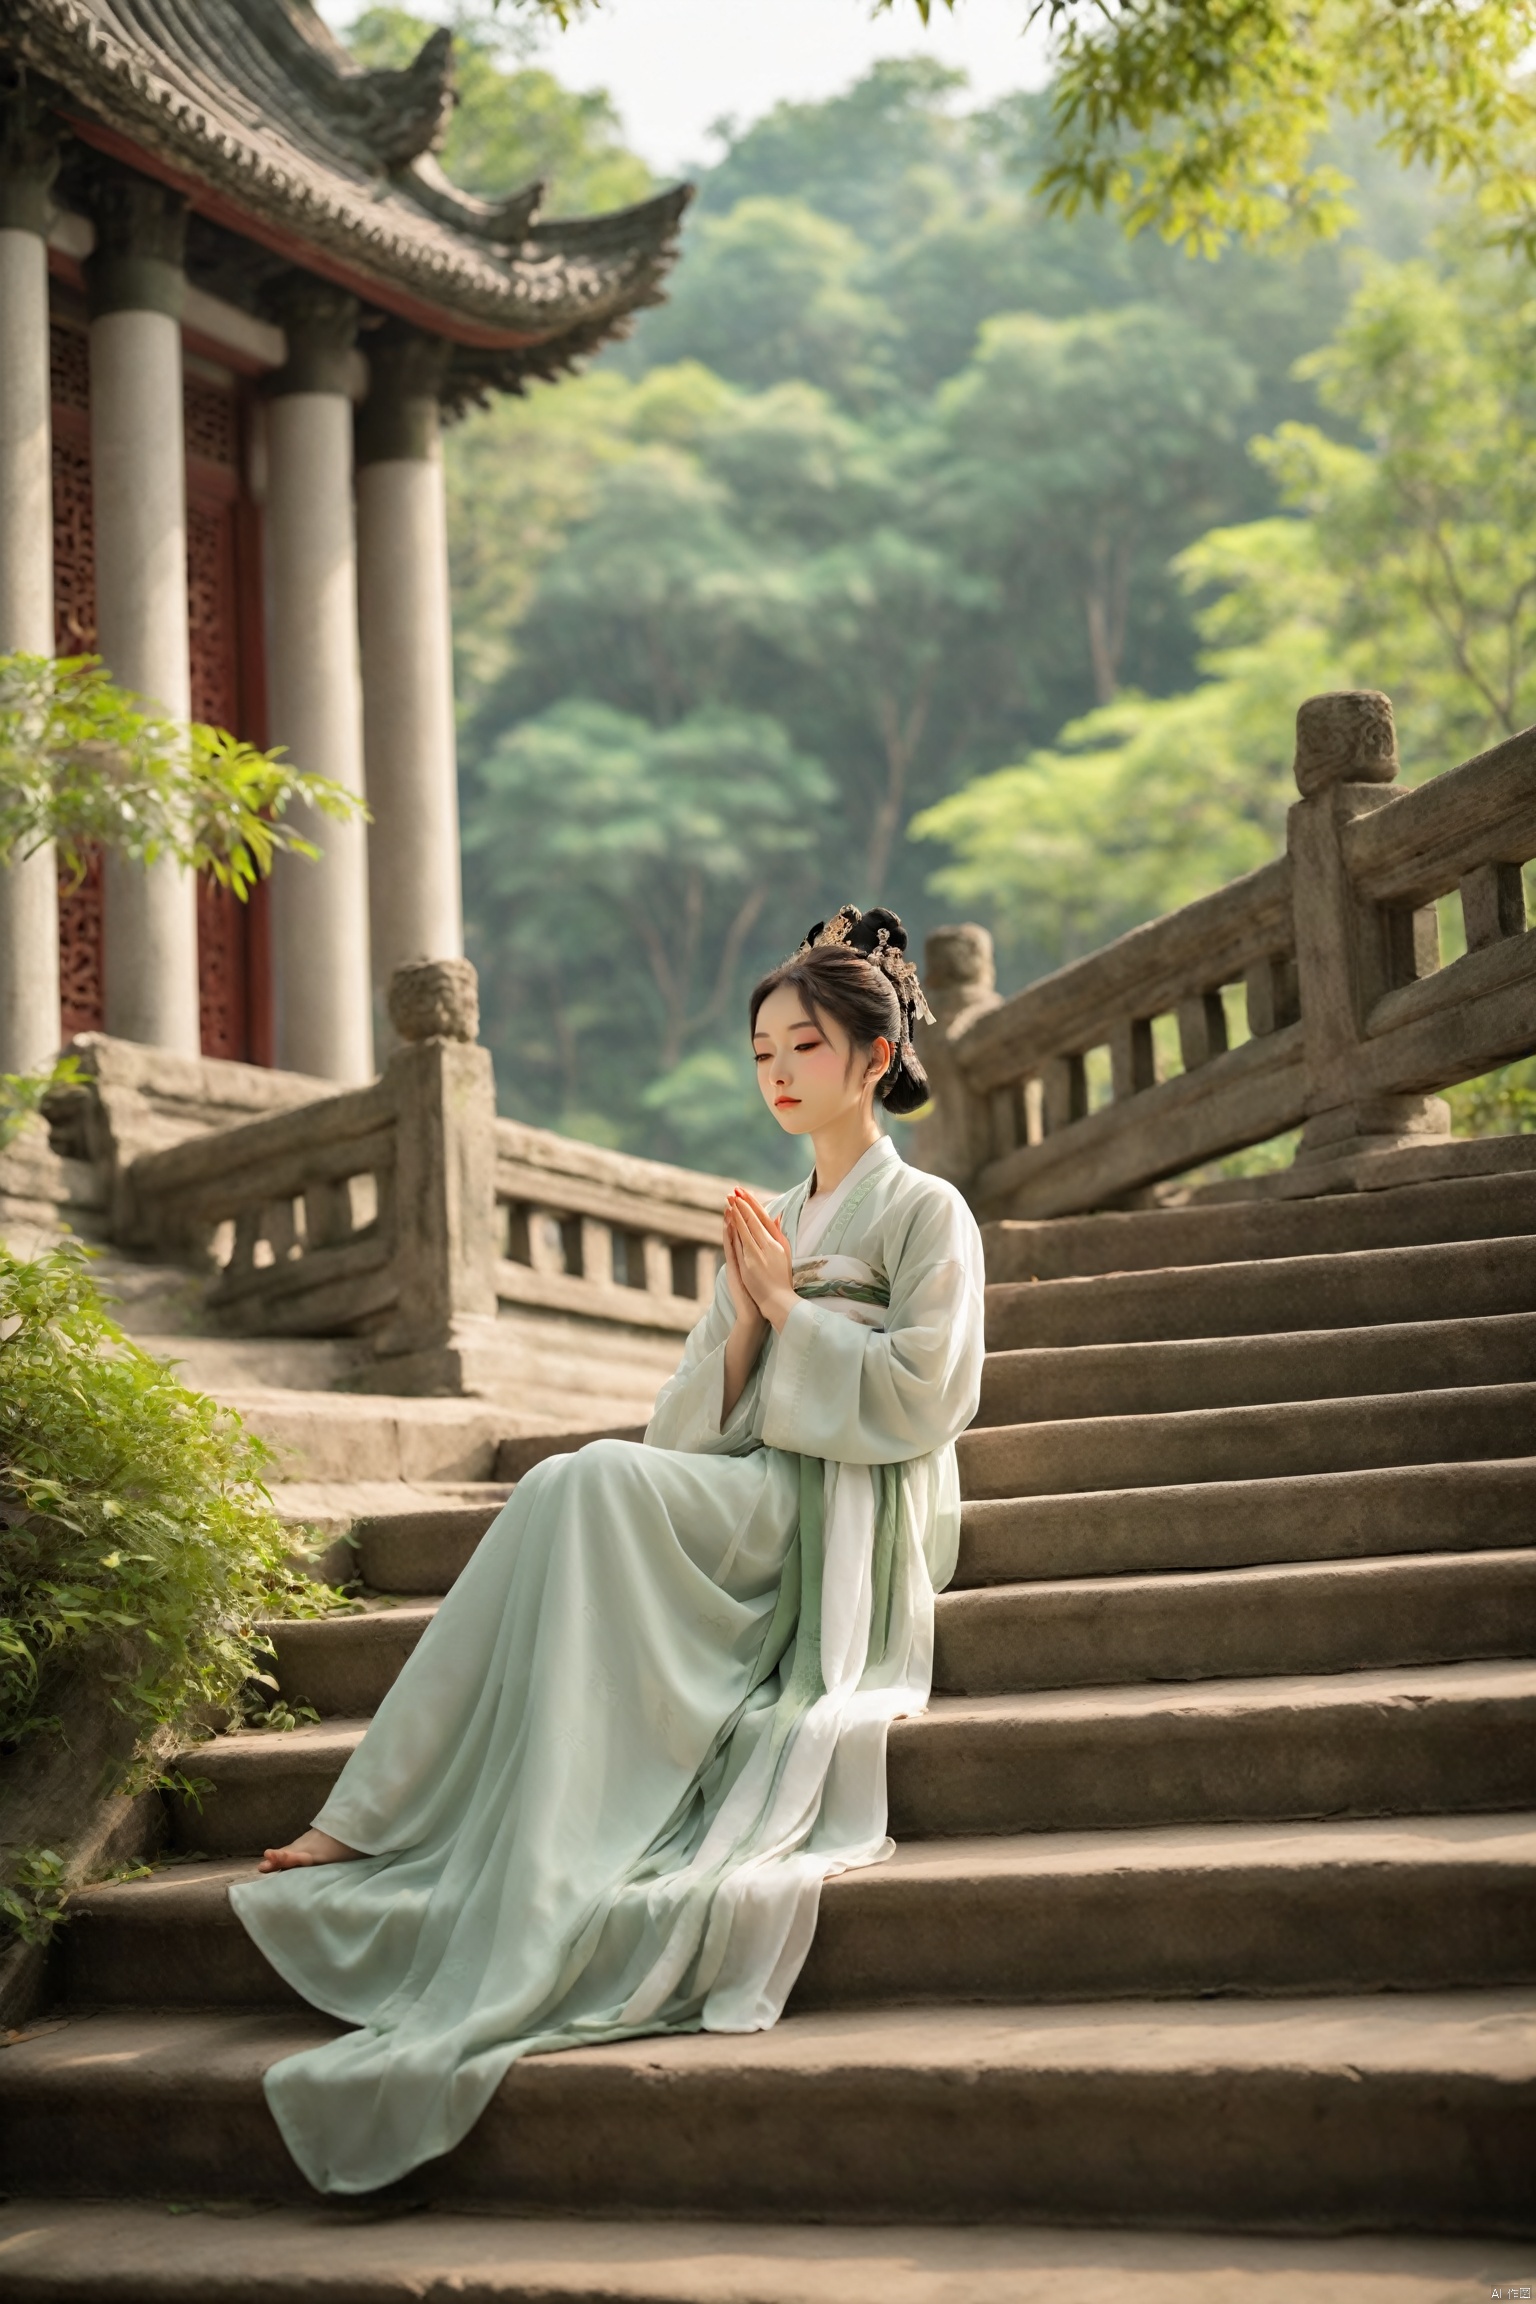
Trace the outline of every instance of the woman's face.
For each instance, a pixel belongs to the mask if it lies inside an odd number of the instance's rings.
[[[785,984],[769,995],[760,1009],[752,1041],[758,1081],[765,1102],[782,1128],[794,1135],[813,1135],[873,1099],[873,1090],[890,1063],[891,1042],[879,1037],[862,1059],[842,1027],[829,1017],[816,1017],[798,988]]]

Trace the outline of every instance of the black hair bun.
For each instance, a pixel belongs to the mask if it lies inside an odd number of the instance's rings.
[[[909,1115],[919,1110],[931,1100],[932,1090],[926,1071],[910,1039],[904,1037],[893,1053],[891,1063],[877,1091],[883,1106],[895,1116]]]
[[[846,904],[828,921],[819,921],[808,932],[801,949],[817,945],[831,927],[841,931],[826,941],[838,943],[862,956],[870,955],[879,946],[883,929],[888,947],[904,954],[908,944],[908,934],[899,916],[886,907],[874,907],[862,913],[853,904]]]
[[[876,907],[861,914],[851,931],[849,941],[855,949],[867,953],[876,949],[883,929],[888,947],[905,954],[908,942],[907,932],[898,915],[884,907]]]

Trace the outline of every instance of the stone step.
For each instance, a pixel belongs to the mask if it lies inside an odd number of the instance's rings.
[[[391,1605],[374,1605],[360,1612],[315,1619],[281,1619],[261,1626],[276,1652],[272,1670],[283,1699],[291,1706],[307,1705],[323,1715],[355,1716],[374,1712],[435,1614],[435,1603]]]
[[[816,1935],[791,2008],[951,2000],[1038,2001],[1238,1993],[1342,1993],[1370,1989],[1432,1990],[1536,1982],[1536,1814],[1003,1836],[903,1844],[889,1862],[837,1875],[825,1884]],[[255,1871],[250,1860],[171,1865],[144,1880],[77,1891],[62,1942],[70,2007],[275,2007],[299,2002],[258,1951],[228,1905],[227,1887]]]
[[[1115,1489],[965,1503],[955,1589],[1042,1579],[1230,1568],[1262,1564],[1510,1547],[1528,1543],[1536,1526],[1536,1455],[1510,1459]]]
[[[1036,2002],[1238,1994],[1345,1994],[1363,1989],[1433,1990],[1536,1982],[1536,1814],[1032,1834],[902,1843],[891,1860],[827,1882],[811,1949],[791,2009],[941,2000]]]
[[[1489,1240],[1536,1234],[1536,1171],[1525,1171],[1283,1201],[1242,1201],[1195,1207],[990,1223],[983,1228],[988,1280],[995,1283],[1078,1278],[1096,1274],[1140,1272],[1204,1264],[1245,1264],[1262,1259],[1345,1254],[1361,1250]]]
[[[495,1477],[496,1452],[511,1420],[508,1410],[480,1400],[331,1393],[233,1390],[221,1395],[276,1452],[278,1477],[285,1482],[387,1481],[422,1482],[483,1482]]]
[[[1120,1417],[1107,1415],[972,1430],[961,1438],[958,1451],[963,1496],[970,1499],[1050,1495],[1096,1490],[1248,1479],[1519,1455],[1529,1449],[1536,1430],[1536,1382],[1411,1391],[1370,1397],[1172,1411]]]
[[[1388,1666],[1536,1655],[1536,1546],[1521,1549],[1028,1583],[942,1594],[936,1604],[934,1686],[939,1693],[980,1694],[1125,1683],[1347,1672]]]
[[[9,2304],[308,2304],[670,2304],[1095,2304],[1112,2291],[1141,2304],[1440,2304],[1497,2287],[1503,2244],[1428,2237],[1289,2237],[983,2226],[728,2224],[691,2219],[549,2218],[427,2211],[403,2217],[324,2204],[275,2206],[244,2217],[217,2204],[168,2216],[163,2202],[32,2200],[0,2203],[0,2252]]]
[[[451,1587],[501,1508],[504,1497],[483,1505],[448,1505],[364,1516],[356,1522],[352,1532],[361,1579],[370,1590],[397,1595],[440,1595]]]
[[[498,1450],[496,1465],[497,1477],[514,1483],[527,1472],[554,1455],[570,1453],[596,1439],[617,1439],[643,1443],[647,1425],[642,1422],[600,1428],[585,1428],[573,1431],[521,1434],[503,1440]]]
[[[487,1524],[511,1491],[507,1481],[409,1482],[396,1479],[276,1482],[270,1490],[278,1515],[291,1526],[308,1526],[331,1538],[344,1537],[375,1521],[391,1526],[403,1516],[478,1508]],[[350,1561],[355,1574],[359,1564],[354,1554]]]
[[[934,1687],[941,1693],[993,1693],[1135,1682],[1337,1672],[1399,1664],[1460,1661],[1536,1654],[1536,1547],[1153,1575],[1045,1580],[948,1592],[936,1601]],[[332,1717],[373,1713],[435,1613],[435,1603],[403,1603],[323,1619],[274,1621],[263,1627],[275,1650],[274,1673],[284,1700]]]
[[[151,1355],[173,1361],[182,1382],[225,1399],[261,1392],[334,1392],[374,1361],[373,1351],[367,1338],[231,1337],[191,1333],[178,1321],[175,1332],[150,1333],[138,1319],[125,1324],[128,1333]]]
[[[958,1585],[1068,1576],[1245,1565],[1256,1562],[1507,1546],[1526,1541],[1536,1523],[1536,1455],[1500,1461],[1419,1465],[1365,1471],[967,1502],[963,1510]],[[405,1491],[409,1501],[384,1509],[377,1488],[359,1497],[360,1511],[339,1518],[351,1535],[333,1564],[337,1578],[359,1577],[370,1590],[403,1598],[440,1595],[450,1588],[506,1498],[502,1487],[486,1485],[478,1502],[434,1503],[419,1490]],[[319,1506],[312,1500],[290,1517],[314,1519]],[[290,1489],[278,1493],[305,1501],[308,1491]]]
[[[1521,1809],[1536,1804],[1536,1667],[1527,1662],[1495,1662],[1309,1676],[934,1700],[925,1716],[893,1726],[889,1749],[890,1829],[900,1841],[988,1833]]]
[[[1529,1311],[1536,1303],[1536,1235],[1422,1247],[1365,1249],[1350,1252],[993,1285],[987,1289],[987,1340],[993,1350],[1280,1334],[1293,1331],[1380,1325],[1419,1319],[1467,1318]]]
[[[789,2218],[1018,2219],[1309,2228],[1385,2223],[1409,2231],[1528,2230],[1536,2149],[1536,1991],[1353,1998],[811,2012],[756,2034],[651,2038],[527,2059],[513,2069],[464,2143],[390,2195],[506,2209]],[[9,2193],[206,2200],[304,2197],[259,2086],[268,2064],[336,2035],[329,2020],[300,2011],[244,2014],[100,2014],[21,2041],[0,2060],[0,2148]]]
[[[1192,1822],[1519,1809],[1536,1803],[1536,1664],[1485,1662],[1327,1675],[937,1699],[923,1716],[894,1724],[889,1747],[890,1828],[900,1839]],[[249,1731],[188,1748],[177,1764],[204,1786],[200,1808],[179,1797],[168,1802],[172,1845],[214,1856],[247,1854],[287,1841],[310,1823],[365,1730],[366,1721],[331,1720],[285,1732]]]
[[[1024,1349],[987,1355],[976,1427],[1106,1416],[1135,1416],[1185,1410],[1333,1399],[1536,1381],[1536,1312],[1463,1319],[1407,1322],[1384,1326],[1170,1342],[1124,1343]]]

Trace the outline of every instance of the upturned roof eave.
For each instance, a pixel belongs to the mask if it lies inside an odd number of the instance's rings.
[[[116,28],[105,25],[87,0],[11,0],[0,46],[49,79],[60,94],[62,111],[82,140],[179,189],[198,212],[393,313],[471,349],[516,351],[579,335],[587,346],[621,331],[635,310],[655,300],[692,187],[679,186],[613,215],[534,223],[518,250],[491,250],[411,204],[404,172],[370,182],[322,166],[270,136],[261,146],[234,121],[218,118],[129,50]]]

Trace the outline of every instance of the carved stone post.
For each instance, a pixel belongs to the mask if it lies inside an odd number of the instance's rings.
[[[1341,836],[1347,823],[1390,802],[1399,761],[1390,699],[1375,691],[1341,691],[1308,699],[1298,710],[1295,774],[1302,797],[1289,814],[1288,843],[1292,864],[1297,967],[1307,1062],[1307,1115],[1297,1159],[1346,1157],[1450,1134],[1449,1108],[1441,1098],[1412,1095],[1362,1095],[1359,1089],[1360,1053],[1371,1008],[1393,984],[1429,971],[1435,963],[1435,914],[1396,917],[1358,897],[1346,867]]]
[[[951,1044],[977,1018],[999,1005],[992,936],[977,924],[964,924],[934,929],[924,943],[923,983],[936,1022],[918,1027],[916,1046],[933,1088],[933,1112],[911,1131],[913,1163],[945,1178],[964,1190],[994,1153],[990,1100],[969,1087]]]
[[[496,1286],[494,1086],[490,1053],[476,1044],[478,1005],[475,971],[468,961],[452,959],[397,968],[389,989],[390,1020],[402,1044],[385,1069],[396,1112],[393,1214],[399,1292],[395,1315],[374,1340],[379,1364],[363,1379],[366,1390],[460,1393],[476,1389],[471,1362],[493,1340],[497,1305]]]
[[[46,238],[58,151],[47,116],[27,89],[0,98],[0,653],[53,654],[53,624],[49,304]],[[59,1045],[60,1025],[56,863],[52,844],[0,872],[0,1072],[24,1072],[46,1065]]]

